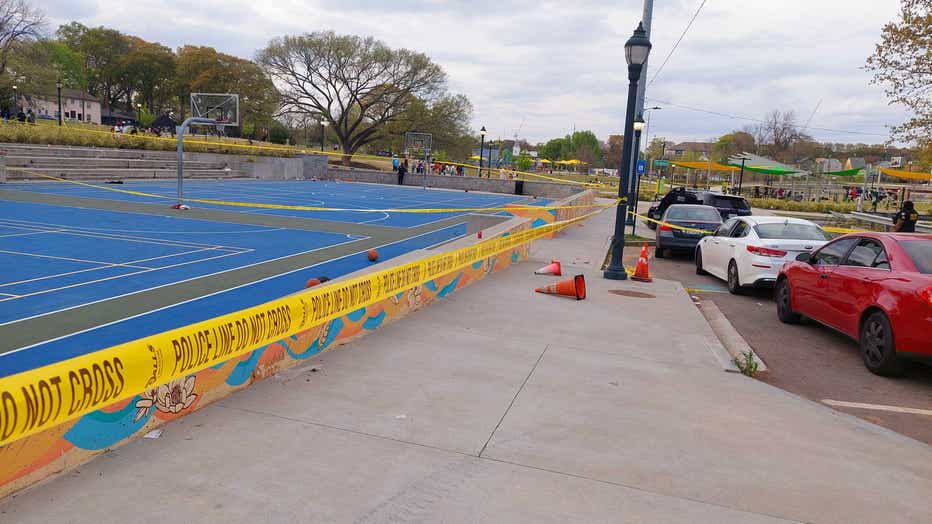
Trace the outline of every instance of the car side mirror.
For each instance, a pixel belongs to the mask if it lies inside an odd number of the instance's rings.
[[[807,252],[805,253],[801,253],[797,256],[795,260],[802,262],[809,263],[811,263],[811,254]]]

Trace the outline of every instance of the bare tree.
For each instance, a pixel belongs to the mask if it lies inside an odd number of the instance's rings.
[[[344,153],[344,162],[363,145],[377,138],[380,129],[403,113],[415,97],[431,101],[445,92],[446,74],[424,54],[402,49],[393,50],[371,37],[344,36],[329,32],[316,32],[298,36],[286,36],[272,40],[266,48],[258,53],[257,62],[266,70],[281,91],[282,112],[322,117],[328,122]]]
[[[36,38],[42,35],[45,25],[45,17],[43,12],[32,6],[25,0],[0,0],[0,72],[6,71],[9,56],[12,50],[17,43]]]

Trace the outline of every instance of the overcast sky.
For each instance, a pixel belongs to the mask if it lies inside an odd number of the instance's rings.
[[[516,133],[534,143],[579,129],[591,129],[601,139],[621,131],[627,84],[623,45],[642,16],[643,0],[594,1],[504,0],[445,1],[441,0],[141,0],[35,0],[46,12],[54,27],[74,19],[88,26],[103,25],[175,48],[185,43],[206,45],[249,59],[274,36],[326,30],[377,37],[393,47],[405,47],[425,52],[448,72],[451,91],[468,95],[475,107],[474,128],[486,126],[493,137],[509,138]],[[899,108],[888,106],[880,87],[869,85],[870,75],[859,69],[879,39],[881,27],[896,16],[898,0],[709,0],[676,52],[647,91],[648,104],[663,107],[653,115],[649,134],[675,140],[706,140],[753,123],[689,110],[671,104],[761,119],[771,109],[794,110],[803,124],[822,100],[810,126],[853,132],[843,133],[809,128],[809,133],[821,141],[880,143],[888,128],[907,117]],[[653,18],[650,76],[654,75],[702,0],[657,0]]]

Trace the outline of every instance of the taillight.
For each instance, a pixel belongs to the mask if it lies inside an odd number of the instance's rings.
[[[784,257],[787,253],[786,251],[756,246],[748,245],[747,247],[747,251],[754,254],[761,256],[770,257]]]
[[[924,303],[932,307],[932,287],[929,287],[919,291],[919,295]]]
[[[664,223],[662,225],[661,223],[659,230],[662,231],[672,231],[672,227],[668,224]]]

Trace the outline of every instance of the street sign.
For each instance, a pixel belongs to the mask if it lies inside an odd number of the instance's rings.
[[[638,175],[642,175],[645,173],[646,165],[646,161],[644,160],[638,160],[637,164],[636,171]]]
[[[668,167],[670,164],[668,160],[662,159],[658,159],[653,161],[653,167],[659,168],[660,167]]]

